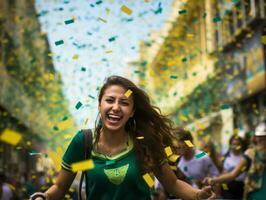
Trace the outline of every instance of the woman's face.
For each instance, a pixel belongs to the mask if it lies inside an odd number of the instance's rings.
[[[241,147],[241,142],[237,139],[233,139],[231,143],[231,147],[230,145],[232,151],[237,152],[235,153],[240,152],[241,152],[242,146]]]
[[[134,113],[133,106],[134,108],[134,104],[132,94],[128,97],[125,96],[126,91],[122,86],[116,85],[112,85],[108,87],[107,87],[104,92],[101,100],[99,105],[99,109],[104,128],[106,128],[113,131],[117,130],[117,131],[125,128],[126,123],[130,117],[133,117]]]

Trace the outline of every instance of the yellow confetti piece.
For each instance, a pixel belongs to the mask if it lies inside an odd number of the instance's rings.
[[[132,92],[129,88],[126,93],[124,95],[128,98],[132,93]]]
[[[241,172],[244,172],[246,170],[246,166],[245,166],[241,168]]]
[[[164,149],[164,150],[166,154],[167,158],[168,157],[173,154],[173,153],[170,146],[169,146]]]
[[[140,140],[145,138],[143,137],[145,136],[139,136],[135,138],[138,139]]]
[[[186,116],[182,115],[180,115],[180,118],[181,120],[186,122],[187,120],[188,122],[188,118]]]
[[[80,57],[78,55],[74,55],[72,58],[74,60],[76,60]]]
[[[86,125],[89,119],[88,117],[87,119],[86,119],[84,124]]]
[[[228,186],[226,185],[228,184],[222,184],[223,189],[225,190],[229,190]]]
[[[89,159],[89,160],[82,161],[80,162],[74,163],[71,165],[72,169],[73,172],[82,171],[89,170],[95,167],[94,166],[93,160]]]
[[[263,35],[261,38],[261,40],[262,44],[266,45],[266,35]]]
[[[104,23],[108,23],[106,22],[108,21],[100,17],[98,17],[98,20]]]
[[[63,121],[61,122],[57,125],[60,130],[64,130],[71,127],[72,125],[73,127],[73,121],[69,120],[65,120],[67,121]]]
[[[108,50],[104,52],[108,54],[114,52],[112,50]]]
[[[170,164],[170,168],[173,170],[177,170],[177,166],[171,165]]]
[[[122,12],[127,13],[125,14],[131,15],[132,14],[132,10],[128,7],[124,5],[122,6],[120,7],[122,8],[120,8]]]
[[[19,133],[15,131],[9,129],[5,129],[1,135],[0,138],[0,140],[9,144],[14,145],[14,146],[18,144],[22,138],[22,135]]]
[[[48,56],[51,57],[54,55],[52,53],[48,53]]]
[[[190,140],[186,140],[184,141],[188,147],[194,147],[194,146],[191,142]]]
[[[175,154],[171,155],[168,159],[172,162],[176,162],[177,160],[180,156]]]
[[[154,181],[151,176],[147,173],[144,175],[143,174],[143,178],[150,188],[152,188],[154,184]]]

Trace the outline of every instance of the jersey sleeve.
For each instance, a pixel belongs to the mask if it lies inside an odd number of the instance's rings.
[[[71,165],[76,162],[78,162],[84,160],[85,149],[84,142],[84,134],[81,132],[83,131],[79,131],[73,138],[70,143],[62,158],[62,160],[61,167],[66,170],[68,171],[72,171],[71,169]]]

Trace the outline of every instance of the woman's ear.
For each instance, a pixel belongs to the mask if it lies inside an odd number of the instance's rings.
[[[133,117],[135,113],[135,109],[133,110],[132,111],[132,112],[130,116],[131,117]]]

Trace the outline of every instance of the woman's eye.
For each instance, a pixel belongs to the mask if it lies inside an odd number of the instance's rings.
[[[130,104],[127,102],[122,102],[122,105],[126,105],[126,106]]]
[[[106,99],[106,102],[110,103],[114,100],[111,99]]]

